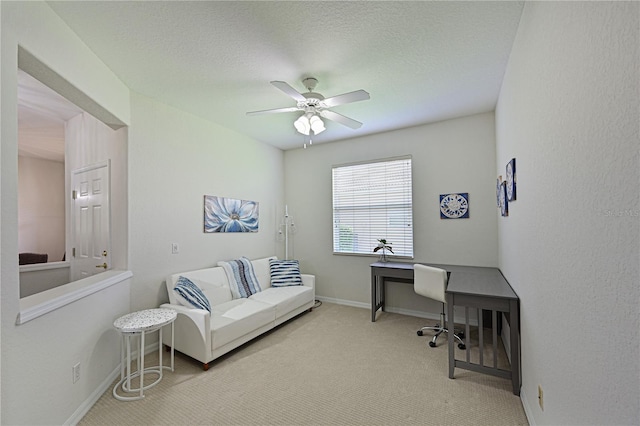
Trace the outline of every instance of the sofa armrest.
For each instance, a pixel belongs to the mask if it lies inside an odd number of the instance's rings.
[[[162,304],[160,308],[166,308],[175,310],[178,314],[178,316],[182,315],[192,322],[200,332],[203,342],[209,343],[210,335],[210,313],[206,310],[202,309],[190,308],[182,305],[170,304]]]
[[[309,287],[313,288],[315,293],[315,275],[305,274],[301,274],[302,280],[302,284]]]

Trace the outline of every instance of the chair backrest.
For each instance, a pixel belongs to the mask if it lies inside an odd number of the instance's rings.
[[[414,264],[414,291],[419,295],[445,303],[446,303],[445,293],[447,284],[447,273],[445,270],[420,264]]]

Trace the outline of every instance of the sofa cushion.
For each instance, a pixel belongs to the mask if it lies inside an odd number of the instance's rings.
[[[232,295],[234,299],[241,298],[246,298],[261,291],[261,288],[255,275],[251,261],[244,256],[239,259],[218,262],[218,265],[223,268],[227,276]]]
[[[204,309],[211,312],[211,307],[207,298],[200,289],[190,280],[184,276],[180,276],[177,281],[174,290],[176,297],[181,304],[188,307],[194,307],[198,309]]]
[[[213,306],[211,318],[212,351],[259,328],[269,324],[273,325],[275,318],[275,306],[245,298],[241,298]]]
[[[270,272],[271,286],[274,287],[293,286],[302,285],[302,280],[300,272],[298,260],[278,260],[274,259],[270,261]]]
[[[251,262],[257,279],[262,290],[270,287],[270,260],[277,260],[277,257],[273,256],[270,257],[253,260]]]
[[[313,288],[305,286],[288,286],[286,287],[272,287],[254,295],[249,299],[256,301],[275,306],[276,312],[276,319],[309,302],[313,302],[314,298]]]

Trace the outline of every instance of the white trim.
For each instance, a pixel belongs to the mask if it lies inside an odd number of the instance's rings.
[[[19,267],[19,272],[29,272],[36,271],[57,269],[68,268],[70,267],[70,261],[58,261],[56,262],[52,262],[31,264],[21,265]]]
[[[534,418],[531,407],[528,403],[528,399],[525,395],[525,390],[524,386],[522,386],[520,392],[520,399],[524,409],[525,415],[530,426],[536,426],[536,423],[534,422]]]
[[[120,363],[89,396],[85,401],[83,401],[69,419],[62,424],[66,425],[77,425],[98,400],[110,387],[113,382],[120,376]]]
[[[89,396],[85,401],[84,400],[68,420],[63,423],[65,425],[77,425],[88,412],[102,396],[106,392],[111,389],[114,381],[120,377],[120,370],[121,362],[116,367]],[[159,341],[145,347],[145,355],[146,355],[158,350]],[[131,357],[137,359],[137,351],[133,351]]]
[[[102,290],[132,277],[133,275],[131,271],[116,271],[112,270],[64,285],[60,286],[20,299],[20,309],[15,324],[20,325],[53,311],[73,302]]]
[[[440,321],[440,313],[437,314],[428,312],[411,310],[394,307],[385,307],[385,312],[395,313],[410,316],[435,320]],[[369,303],[356,302],[348,300],[324,297],[322,296],[316,296],[316,299],[324,302],[361,308],[371,311],[371,304]],[[456,324],[465,324],[465,318],[457,315],[454,319]],[[478,326],[478,322],[471,317],[469,322],[471,326]]]

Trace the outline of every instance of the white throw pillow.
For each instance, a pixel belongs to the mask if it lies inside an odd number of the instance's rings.
[[[251,261],[244,256],[239,259],[218,262],[218,266],[221,266],[224,270],[227,276],[232,295],[234,299],[242,298],[246,298],[262,290],[255,275]]]

